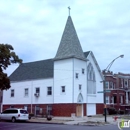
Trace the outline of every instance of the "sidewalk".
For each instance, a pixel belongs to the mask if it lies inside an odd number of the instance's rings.
[[[104,117],[105,116],[99,115],[95,115],[97,116],[87,117],[53,117],[51,121],[49,121],[45,118],[32,117],[32,119],[31,119],[27,122],[35,123],[33,122],[38,123],[43,123],[48,124],[46,123],[53,124],[60,124],[75,125],[90,125],[94,126],[99,125],[97,126],[106,125],[112,124],[115,125],[119,124],[117,123],[122,120],[123,116],[118,116],[118,119],[115,121],[113,117],[114,116],[107,116],[107,122],[103,121],[105,120]]]

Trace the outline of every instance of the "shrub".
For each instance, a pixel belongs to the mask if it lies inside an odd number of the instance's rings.
[[[120,110],[119,109],[118,114],[122,114],[121,115],[125,113],[124,110]]]
[[[47,117],[48,122],[49,121],[53,119],[52,118],[49,114]]]

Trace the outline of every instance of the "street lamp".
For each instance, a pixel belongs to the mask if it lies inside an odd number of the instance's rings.
[[[103,82],[104,92],[104,110],[105,122],[107,122],[106,117],[107,117],[106,108],[107,108],[106,105],[106,86],[105,82],[106,82],[105,76],[105,72],[108,72],[110,69],[115,60],[119,58],[123,58],[124,56],[125,55],[121,55],[119,56],[113,60],[112,59],[112,63],[111,61],[110,63],[106,68],[104,71],[104,78]]]

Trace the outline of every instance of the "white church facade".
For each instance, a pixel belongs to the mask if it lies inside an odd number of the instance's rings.
[[[103,80],[102,74],[97,62],[92,52],[91,51],[83,52],[82,48],[79,41],[75,28],[72,21],[71,16],[68,16],[67,22],[64,30],[58,50],[55,58],[38,61],[26,63],[22,63],[10,76],[11,84],[11,89],[3,91],[3,95],[2,108],[3,110],[10,107],[20,107],[27,109],[30,113],[34,113],[35,115],[46,114],[50,114],[54,116],[73,116],[71,115],[79,116],[83,116],[94,115],[103,113],[103,93],[96,93],[99,91],[103,91],[103,84],[99,81]]]

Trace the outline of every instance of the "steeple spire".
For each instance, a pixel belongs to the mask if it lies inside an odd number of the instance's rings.
[[[63,33],[59,47],[56,55],[54,59],[54,60],[58,60],[70,58],[77,58],[82,60],[86,60],[82,50],[82,48],[79,41],[75,28],[72,21],[71,16],[68,16],[67,22]]]

